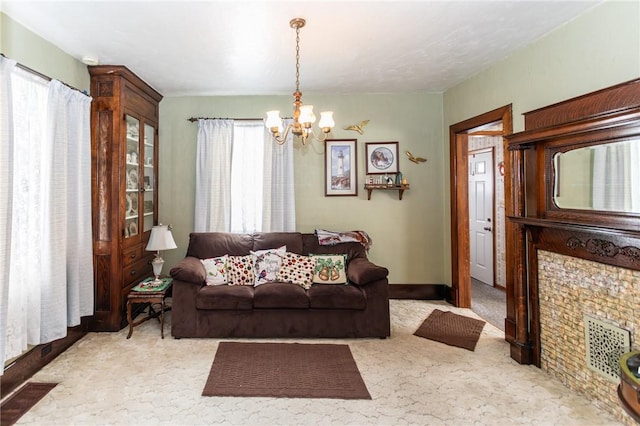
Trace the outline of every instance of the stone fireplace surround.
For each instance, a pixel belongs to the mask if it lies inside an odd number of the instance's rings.
[[[621,407],[617,393],[617,384],[587,367],[584,315],[630,332],[632,348],[637,349],[640,336],[640,215],[631,213],[610,213],[598,211],[560,209],[553,203],[553,174],[552,159],[555,152],[612,141],[622,138],[640,141],[640,80],[635,80],[530,112],[525,114],[525,131],[508,136],[508,164],[511,171],[507,207],[507,261],[510,266],[507,272],[507,313],[505,336],[511,347],[511,356],[519,362],[535,364],[614,415],[626,424],[637,424]]]

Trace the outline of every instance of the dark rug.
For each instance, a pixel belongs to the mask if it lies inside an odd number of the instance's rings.
[[[9,426],[15,424],[19,419],[23,415],[39,401],[52,389],[58,384],[54,383],[45,383],[29,382],[13,394],[13,395],[3,402],[0,408],[0,422],[1,426]]]
[[[435,309],[415,332],[414,335],[437,341],[449,345],[463,348],[474,351],[485,323],[484,321],[471,318],[446,311]]]
[[[220,342],[202,396],[276,397],[305,398],[372,399],[359,372],[348,345],[322,344]]]

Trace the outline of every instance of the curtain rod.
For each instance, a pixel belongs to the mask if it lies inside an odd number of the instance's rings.
[[[53,80],[52,78],[33,69],[16,61],[16,66],[21,69],[37,76],[47,81]],[[71,89],[77,91],[86,96],[90,97],[86,91],[81,90],[66,83],[58,80],[62,84]],[[9,59],[4,53],[0,53],[0,56]]]
[[[187,120],[191,122],[195,122],[201,119],[208,120],[216,119],[225,120],[247,121],[263,120],[261,119],[263,118],[239,118],[219,117],[191,117],[187,119]]]
[[[201,119],[207,120],[216,119],[226,120],[247,121],[252,121],[263,120],[263,118],[235,118],[209,117],[191,117],[186,120],[192,122],[196,122]],[[289,119],[293,117],[285,117],[285,119]]]

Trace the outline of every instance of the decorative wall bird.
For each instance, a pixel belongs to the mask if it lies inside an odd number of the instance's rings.
[[[415,157],[410,151],[406,151],[406,154],[410,161],[411,161],[417,164],[428,161],[424,158],[420,157]]]
[[[364,132],[364,128],[368,123],[371,120],[365,120],[357,124],[347,126],[342,129],[347,130],[351,130],[356,131],[363,136]]]

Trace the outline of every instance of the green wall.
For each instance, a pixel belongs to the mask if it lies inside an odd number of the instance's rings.
[[[449,126],[508,104],[513,104],[513,132],[524,131],[524,121],[522,113],[623,82],[640,78],[640,2],[607,1],[592,9],[528,47],[470,79],[445,92],[443,97],[444,127],[443,134],[448,135]],[[450,265],[449,154],[445,149],[444,171],[446,208],[443,225],[445,232],[443,243],[447,254],[445,262]],[[448,146],[449,141],[444,139],[443,144]],[[450,282],[450,274],[446,279]]]
[[[59,80],[78,89],[89,92],[90,82],[87,66],[69,55],[54,45],[30,31],[23,26],[4,14],[0,12],[0,50],[5,56],[49,77]]]
[[[366,230],[375,241],[369,255],[372,261],[389,268],[391,283],[443,283],[446,272],[441,241],[445,239],[441,225],[443,221],[443,191],[442,96],[438,94],[389,94],[385,95],[303,95],[303,102],[315,105],[316,110],[333,109],[336,122],[331,138],[357,138],[358,197],[324,197],[324,145],[316,141],[303,147],[297,142],[294,151],[297,230],[311,233],[317,228],[336,230]],[[189,233],[193,228],[197,124],[186,120],[190,117],[223,117],[252,118],[264,117],[266,110],[279,109],[287,116],[293,100],[287,96],[245,96],[241,97],[166,97],[160,104],[160,221],[173,224],[178,249],[166,253],[167,264],[171,265],[184,257]],[[364,152],[365,142],[380,142],[399,141],[400,169],[412,186],[400,202],[396,191],[374,192],[369,202],[364,188],[365,164]],[[370,120],[363,135],[341,128],[366,119]],[[409,161],[404,154],[406,150],[429,160],[418,166]]]
[[[339,230],[361,229],[369,232],[375,242],[369,255],[373,261],[389,268],[391,283],[450,283],[449,141],[447,128],[451,125],[507,104],[513,104],[514,131],[523,130],[523,112],[619,83],[640,77],[640,2],[607,1],[494,66],[442,94],[318,95],[304,94],[303,102],[315,104],[317,110],[334,109],[337,125],[332,138],[358,138],[358,177],[359,195],[355,197],[324,197],[323,181],[324,161],[322,145],[316,142],[306,147],[295,147],[297,215],[298,231],[311,232],[317,227]],[[260,97],[167,97],[160,103],[160,222],[173,224],[178,249],[166,253],[167,269],[184,256],[189,233],[193,227],[195,156],[197,124],[185,120],[192,116],[229,117],[262,117],[268,109],[280,109],[286,114],[293,100],[288,96],[264,96]],[[0,51],[10,58],[47,75],[59,79],[80,89],[89,89],[89,78],[85,65],[0,12]],[[401,202],[393,192],[374,192],[369,202],[362,188],[364,181],[364,142],[399,141],[401,157],[400,168],[412,185]],[[342,130],[342,126],[370,119],[364,135]],[[402,156],[406,150],[427,158],[427,163],[415,165]]]

